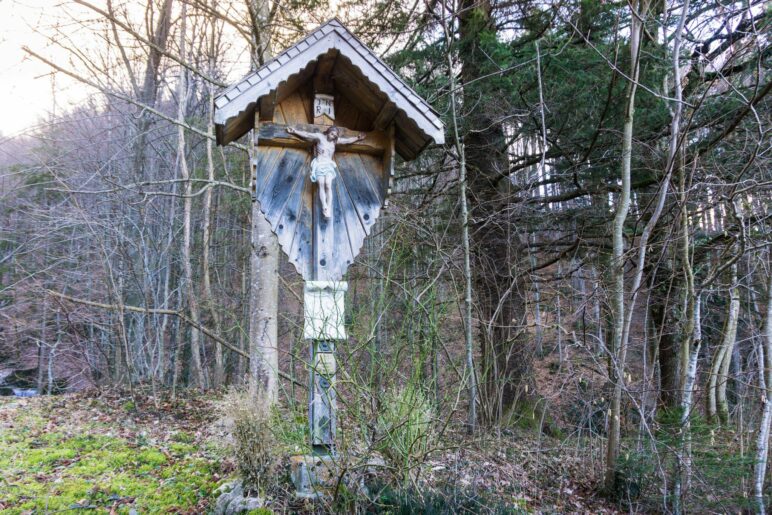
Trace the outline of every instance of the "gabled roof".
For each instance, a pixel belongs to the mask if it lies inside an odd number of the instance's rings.
[[[309,79],[313,75],[317,63],[323,58],[334,58],[333,78],[341,77],[340,86],[336,80],[336,90],[348,87],[350,91],[341,91],[357,108],[369,113],[373,120],[374,129],[384,129],[386,124],[393,122],[396,126],[397,138],[396,150],[404,159],[413,159],[428,143],[444,144],[444,126],[437,113],[392,70],[334,17],[313,31],[306,37],[226,90],[215,99],[215,121],[218,144],[226,144],[240,137],[253,127],[253,115],[263,96],[273,100]]]

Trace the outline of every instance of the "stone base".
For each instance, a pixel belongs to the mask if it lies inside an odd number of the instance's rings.
[[[241,480],[237,480],[232,482],[221,485],[216,491],[218,495],[214,511],[214,515],[237,515],[261,508],[265,506],[265,500],[259,497],[245,497],[244,487]]]
[[[303,498],[316,499],[322,497],[331,492],[338,478],[339,468],[334,457],[327,455],[296,455],[290,457],[291,478],[298,496]]]

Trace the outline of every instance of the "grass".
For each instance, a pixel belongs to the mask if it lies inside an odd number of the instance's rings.
[[[86,509],[93,513],[128,513],[132,509],[142,513],[205,513],[214,500],[210,497],[218,482],[219,460],[197,443],[192,435],[184,432],[173,433],[170,438],[149,438],[140,431],[139,435],[111,417],[86,417],[68,416],[72,408],[52,409],[53,400],[35,399],[22,405],[0,400],[0,513],[9,515],[31,513],[75,512]],[[107,404],[104,411],[111,412]]]

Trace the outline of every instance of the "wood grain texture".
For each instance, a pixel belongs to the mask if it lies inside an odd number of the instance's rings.
[[[263,186],[275,168],[275,165],[284,153],[284,149],[276,147],[269,147],[264,150],[260,149],[257,153],[257,163],[255,179],[255,196],[258,197],[263,188]]]
[[[351,152],[336,153],[339,174],[333,182],[333,212],[330,220],[322,217],[317,188],[309,179],[311,154],[305,149],[270,147],[258,147],[258,170],[256,184],[256,197],[261,209],[277,235],[282,249],[303,279],[341,280],[359,252],[365,239],[378,217],[385,200],[387,188],[383,157]],[[314,266],[319,274],[314,277]]]
[[[364,113],[346,96],[339,92],[335,98],[336,124],[357,131],[369,131],[373,129],[372,124],[372,118],[368,115]]]
[[[330,94],[334,93],[334,87],[331,76],[335,63],[337,57],[337,53],[329,53],[319,58],[317,66],[314,73],[313,88],[315,93]]]
[[[284,123],[289,124],[302,124],[309,123],[311,120],[308,115],[309,110],[306,109],[307,101],[304,104],[303,93],[304,93],[303,88],[298,88],[290,95],[279,104],[281,107],[284,117]]]
[[[257,154],[258,168],[256,184],[256,198],[260,205],[260,209],[270,223],[273,231],[278,236],[280,245],[296,267],[299,273],[304,274],[303,267],[307,261],[311,251],[310,234],[303,234],[303,225],[298,223],[303,215],[302,201],[304,193],[310,198],[306,182],[310,183],[305,172],[308,166],[309,154],[303,150],[287,149],[276,147],[259,147]],[[310,226],[310,215],[306,223]]]
[[[313,275],[312,269],[313,259],[312,223],[313,217],[313,196],[316,192],[316,188],[310,180],[306,178],[304,192],[302,196],[301,205],[290,252],[291,261],[300,275],[306,280],[310,280]]]
[[[338,266],[334,259],[334,251],[333,222],[335,213],[329,218],[324,217],[322,213],[322,207],[318,195],[314,195],[313,202],[313,228],[314,262],[312,266],[313,272],[313,280],[324,281],[337,280],[335,276]]]
[[[393,102],[386,100],[377,116],[375,118],[372,124],[373,128],[379,130],[383,130],[390,126],[392,121],[396,115],[398,110],[396,106]]]
[[[338,155],[337,160],[341,179],[351,199],[364,230],[367,235],[379,214],[384,197],[379,173],[382,168],[382,163],[370,156],[346,153]]]
[[[259,146],[270,146],[287,148],[304,149],[311,151],[313,147],[312,143],[298,138],[287,133],[287,125],[275,123],[261,123],[259,130]],[[366,133],[365,140],[352,144],[338,146],[339,151],[363,153],[380,156],[390,147],[389,138],[386,131],[373,131]],[[329,127],[303,123],[291,124],[297,128],[311,132],[322,132]],[[357,135],[358,131],[341,127],[341,136],[346,137],[352,137]]]
[[[358,253],[359,249],[354,249],[351,243],[350,235],[350,231],[357,232],[363,230],[358,227],[355,209],[351,203],[340,180],[333,183],[333,194],[334,198],[333,209],[334,213],[333,222],[333,246],[334,250],[333,257],[337,269],[333,276],[342,278]]]

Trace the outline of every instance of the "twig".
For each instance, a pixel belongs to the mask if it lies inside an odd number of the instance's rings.
[[[250,358],[248,353],[234,346],[205,326],[193,321],[181,311],[169,309],[147,308],[129,305],[122,305],[120,306],[92,301],[69,296],[65,294],[46,289],[47,293],[56,297],[80,304],[95,307],[112,311],[117,311],[121,310],[146,314],[155,314],[175,316],[179,317],[183,322],[200,331],[221,345],[249,360]],[[279,370],[279,376],[303,388],[307,388],[307,386]]]

